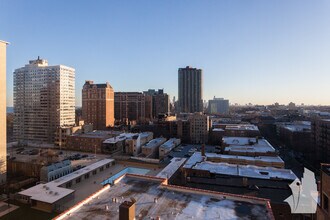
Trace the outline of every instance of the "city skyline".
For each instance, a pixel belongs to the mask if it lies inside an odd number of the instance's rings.
[[[297,1],[237,1],[233,2],[221,1],[207,2],[197,1],[139,2],[132,1],[87,3],[58,1],[45,4],[40,1],[27,2],[13,1],[1,2],[0,24],[3,28],[0,34],[0,38],[11,42],[7,57],[7,106],[13,106],[13,71],[38,56],[55,65],[62,64],[76,68],[76,106],[81,106],[81,88],[86,80],[93,80],[97,83],[108,81],[114,88],[115,92],[143,91],[152,88],[161,88],[172,97],[178,98],[177,83],[177,70],[186,66],[202,69],[204,74],[204,100],[209,100],[214,96],[229,99],[231,103],[271,104],[277,102],[285,105],[290,102],[319,105],[330,105],[330,99],[325,94],[330,94],[330,87],[326,84],[330,79],[330,67],[327,60],[330,56],[329,27],[330,16],[328,12],[330,8],[330,2],[326,1]],[[13,16],[13,11],[21,16]]]

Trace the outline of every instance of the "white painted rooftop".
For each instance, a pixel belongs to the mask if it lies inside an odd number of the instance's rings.
[[[147,148],[152,148],[157,147],[163,144],[164,142],[165,144],[166,138],[157,138],[155,139],[150,140],[147,144],[142,147]]]
[[[222,140],[224,144],[229,145],[249,145],[250,142],[255,143],[256,143],[256,138],[250,137],[228,137],[224,136]],[[259,140],[258,141],[259,143]]]
[[[212,131],[217,132],[224,131],[224,129],[218,128],[213,128]]]
[[[223,137],[223,143],[230,146],[225,147],[225,151],[245,152],[264,152],[262,153],[271,152],[275,152],[275,150],[273,146],[265,139],[259,139],[247,137]]]
[[[105,144],[113,144],[117,143],[121,141],[123,141],[127,139],[127,136],[123,134],[120,135],[112,138],[107,139],[104,141],[102,142]]]
[[[236,124],[234,125],[228,125],[226,126],[226,130],[248,130],[259,131],[258,127],[256,125],[248,124]]]
[[[257,146],[253,145],[249,146],[233,146],[235,145],[231,146],[225,147],[225,152],[230,152],[228,151],[237,152],[246,152],[263,153],[272,152],[272,153],[276,152],[274,148],[271,146]]]
[[[99,161],[67,175],[45,184],[39,184],[28,189],[20,192],[18,193],[21,195],[29,196],[31,199],[41,201],[47,203],[53,203],[57,201],[74,192],[74,190],[68,189],[60,186],[62,185],[77,178],[86,174],[91,171],[96,169],[104,165],[114,161],[113,159],[104,159]]]
[[[206,161],[199,163],[197,163],[189,169],[203,170],[211,172],[211,173],[227,175],[236,176],[255,178],[262,179],[279,179],[294,180],[298,177],[290,170],[286,169],[281,169],[269,167],[262,167],[250,165],[239,165],[224,163],[217,163]],[[185,165],[184,168],[188,168]]]
[[[273,163],[283,163],[284,165],[284,161],[278,156],[262,156],[252,157],[248,156],[228,155],[212,153],[205,153],[205,157],[204,158],[201,154],[201,152],[195,152],[189,159],[185,165],[184,167],[188,168],[199,162],[212,160],[213,159],[222,159],[220,158],[227,159],[236,159],[244,161],[257,161]]]
[[[157,174],[157,177],[169,179],[186,161],[188,159],[184,158],[179,158],[175,157],[171,160],[170,164],[165,167],[161,172]]]
[[[293,132],[310,132],[311,130],[311,125],[301,125],[294,124],[290,125],[286,125],[283,127]]]
[[[160,146],[163,148],[166,148],[171,149],[181,142],[181,140],[176,138],[171,138]]]

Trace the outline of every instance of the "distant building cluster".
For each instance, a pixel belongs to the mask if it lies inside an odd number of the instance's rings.
[[[226,216],[230,219],[238,219],[247,216],[252,219],[314,219],[315,215],[322,219],[327,219],[329,210],[329,169],[330,155],[330,109],[307,109],[292,102],[287,105],[276,104],[265,106],[248,104],[244,106],[230,105],[228,99],[214,97],[210,101],[203,100],[203,69],[188,67],[178,69],[178,100],[171,101],[164,89],[149,89],[145,91],[116,91],[109,82],[97,83],[87,79],[81,90],[83,107],[75,108],[75,69],[64,65],[48,65],[48,61],[39,58],[14,71],[14,113],[13,129],[16,142],[7,145],[11,152],[7,155],[5,142],[0,142],[0,185],[6,182],[6,172],[17,181],[8,184],[8,188],[17,192],[14,199],[33,208],[50,213],[56,212],[61,213],[55,219],[107,218],[116,219],[166,219],[181,218],[220,219]],[[293,214],[285,200],[292,195],[290,185],[303,175],[301,168],[309,166],[315,173],[321,163],[319,192],[318,210],[316,214]],[[5,56],[6,42],[0,41],[0,83],[5,83]],[[1,138],[5,141],[5,109],[0,105]],[[0,103],[5,103],[5,89],[0,95]]]

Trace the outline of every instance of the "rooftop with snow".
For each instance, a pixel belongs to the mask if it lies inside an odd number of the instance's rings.
[[[224,151],[227,152],[231,152],[229,151],[236,152],[240,152],[245,153],[243,152],[260,153],[274,153],[276,152],[274,147],[265,139],[261,138],[241,137],[223,137],[222,141],[224,146],[225,146]]]
[[[294,180],[298,177],[290,170],[288,169],[284,169],[269,167],[265,167],[250,165],[243,165],[224,163],[219,163],[207,161],[197,162],[199,161],[192,161],[188,160],[186,164],[182,167],[187,169],[202,170],[207,171],[211,173],[224,175],[244,177],[254,178],[261,179],[275,179]]]
[[[276,167],[280,164],[280,167],[284,167],[284,161],[278,156],[258,156],[254,157],[248,156],[228,155],[213,153],[205,153],[205,156],[202,156],[201,152],[195,152],[189,159],[184,166],[185,168],[189,168],[193,166],[194,164],[199,163],[204,161],[217,162],[222,162],[238,164],[238,163],[242,164],[242,163],[247,165],[248,164],[252,165],[255,164],[262,164],[274,167]]]
[[[135,201],[135,219],[180,219],[184,220],[189,219],[240,219],[244,218],[255,219],[274,219],[268,200],[245,196],[240,196],[229,194],[203,190],[167,185],[162,178],[126,174],[108,189],[104,190],[92,199],[82,205],[60,215],[57,219],[68,219],[72,220],[79,219],[92,219],[96,220],[103,219],[119,219],[119,206],[126,201],[131,201],[132,197]]]

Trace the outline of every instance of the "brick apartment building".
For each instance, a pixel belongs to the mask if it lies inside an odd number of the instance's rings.
[[[107,128],[105,127],[114,126],[114,90],[108,82],[104,84],[96,84],[92,81],[86,81],[83,87],[82,92],[82,116],[86,124],[93,124],[93,128],[97,130],[101,130]]]

